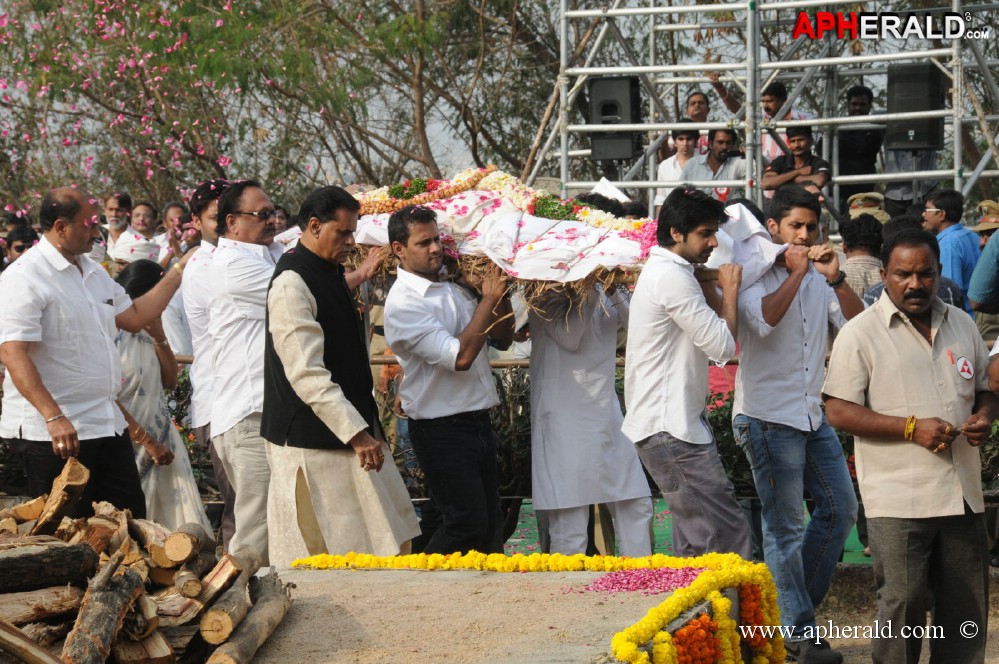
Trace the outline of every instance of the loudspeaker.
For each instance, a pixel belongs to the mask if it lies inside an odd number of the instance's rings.
[[[588,79],[587,84],[589,103],[589,123],[594,124],[636,124],[642,122],[642,118],[639,77],[634,76],[602,77]],[[595,161],[618,159],[631,159],[641,151],[641,134],[637,132],[625,133],[591,133],[591,159]]]
[[[926,111],[943,109],[946,89],[946,76],[934,63],[891,63],[888,68],[887,95],[887,113]],[[938,151],[943,149],[944,118],[929,118],[888,122],[885,145],[888,150],[931,150]]]

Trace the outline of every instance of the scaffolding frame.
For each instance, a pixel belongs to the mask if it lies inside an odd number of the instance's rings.
[[[999,87],[989,68],[997,61],[987,61],[977,41],[953,39],[948,47],[858,55],[842,54],[846,41],[826,38],[817,57],[795,58],[805,41],[799,38],[776,61],[760,62],[762,29],[791,29],[793,20],[767,17],[775,10],[833,10],[842,5],[857,6],[855,0],[793,0],[664,6],[661,0],[647,0],[648,5],[623,8],[621,0],[599,9],[570,9],[568,0],[559,0],[560,72],[557,82],[557,117],[526,181],[531,185],[539,175],[546,159],[558,158],[561,197],[568,197],[569,189],[592,188],[597,182],[570,179],[570,160],[590,157],[587,149],[570,150],[570,137],[599,132],[644,132],[644,152],[619,169],[624,174],[611,183],[620,188],[645,190],[651,214],[654,188],[678,186],[681,182],[656,181],[656,153],[670,130],[681,128],[704,130],[731,128],[743,134],[747,166],[745,181],[690,181],[694,187],[744,187],[747,197],[762,204],[762,136],[767,132],[786,149],[776,130],[794,126],[828,127],[831,140],[822,140],[822,157],[829,161],[833,169],[828,198],[838,200],[838,186],[861,182],[876,184],[898,181],[933,180],[953,181],[953,187],[967,194],[980,178],[999,177],[999,136],[988,124],[995,116],[987,115],[980,101],[975,101],[975,115],[965,113],[965,73],[970,70],[981,72],[993,108],[999,108]],[[953,167],[904,173],[841,176],[838,172],[838,128],[884,128],[886,122],[931,118],[947,118],[944,153],[951,153]],[[837,95],[841,80],[864,75],[883,74],[888,63],[903,61],[933,61],[952,82],[950,107],[942,110],[841,117]],[[591,76],[637,75],[650,104],[650,120],[636,124],[596,125],[570,121],[576,98]],[[745,94],[741,111],[729,120],[681,124],[671,120],[663,100],[674,85],[708,83],[706,68],[721,74],[725,86],[737,85]],[[720,27],[744,29],[745,43],[742,60],[716,63],[659,63],[656,37],[665,32],[683,32]],[[764,119],[759,97],[766,84],[779,77],[788,81],[788,100],[775,117],[783,118],[817,77],[826,80],[820,117],[807,120]],[[962,129],[964,124],[977,124],[989,147],[968,176],[963,162]],[[644,65],[618,24],[618,18],[643,17],[649,20],[647,61]],[[570,22],[581,20],[600,21],[597,36],[587,46],[582,63],[573,67],[571,55],[583,46],[570,42]],[[592,65],[610,37],[614,39],[625,54],[626,63],[614,67]],[[999,8],[999,4],[964,5],[960,0],[952,0],[950,7],[929,10],[924,13],[955,12],[977,16]],[[736,20],[713,21],[710,15],[722,11]],[[548,115],[537,135],[543,137]],[[683,19],[672,24],[666,18]]]

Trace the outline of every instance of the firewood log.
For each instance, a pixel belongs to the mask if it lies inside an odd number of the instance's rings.
[[[85,527],[79,531],[69,540],[70,545],[82,542],[90,545],[98,554],[106,552],[113,553],[114,549],[108,549],[111,539],[118,527],[117,522],[102,516],[92,516],[87,519]]]
[[[186,523],[181,526],[173,533],[167,537],[164,547],[168,558],[180,564],[184,563],[194,558],[201,550],[215,547],[215,540],[197,523]]]
[[[172,560],[167,556],[164,548],[165,542],[171,533],[157,523],[143,519],[132,519],[128,521],[130,534],[145,548],[155,566],[167,568],[175,568],[180,564]]]
[[[212,570],[217,561],[213,547],[201,550],[195,558],[183,564],[175,577],[174,586],[182,596],[192,598],[199,596],[203,586],[201,578]]]
[[[15,533],[15,535],[18,531],[18,523],[14,517],[6,517],[1,519],[0,520],[0,531],[4,532]]]
[[[181,625],[183,626],[167,627],[159,629],[158,632],[164,636],[178,658],[185,660],[196,651],[199,651],[205,647],[203,640],[201,640],[197,625]],[[204,661],[204,656],[198,661]]]
[[[72,620],[53,624],[45,622],[30,623],[19,627],[24,632],[27,637],[41,646],[47,648],[62,639],[71,631],[73,624]]]
[[[21,661],[30,664],[61,664],[60,660],[43,647],[33,641],[23,632],[6,621],[0,620],[0,650],[10,654]]]
[[[168,587],[173,587],[175,578],[179,570],[154,566],[149,567],[149,579],[154,585]]]
[[[93,504],[96,517],[103,517],[118,524],[108,543],[108,551],[115,552],[126,546],[128,541],[131,540],[128,529],[128,521],[131,515],[129,510],[120,510],[110,503],[102,501]],[[136,560],[126,557],[122,564],[127,565],[132,564]]]
[[[68,517],[63,518],[53,534],[57,538],[66,542],[70,542],[76,535],[87,527],[87,518],[79,518],[75,519]]]
[[[0,594],[0,618],[17,626],[76,611],[80,606],[84,593],[82,589],[69,586],[58,586],[31,591]]]
[[[248,592],[248,582],[259,570],[262,560],[259,554],[254,549],[248,549],[238,553],[243,570],[232,587],[219,597],[217,601],[205,612],[200,621],[200,629],[202,637],[209,644],[217,645],[226,641],[246,615],[251,605]]]
[[[66,462],[61,473],[53,482],[52,489],[40,515],[30,533],[32,535],[53,533],[55,529],[68,507],[80,497],[90,478],[90,471],[74,457],[70,457]]]
[[[202,592],[197,598],[185,598],[174,588],[168,588],[153,595],[153,599],[157,602],[161,627],[173,627],[186,624],[195,618],[223,592],[229,588],[242,571],[242,567],[237,558],[227,553],[202,580]]]
[[[251,595],[254,599],[254,604],[245,618],[227,642],[221,645],[208,660],[208,664],[245,664],[251,661],[256,652],[283,619],[292,602],[290,594],[291,584],[283,584],[274,571],[262,578],[255,577],[250,581]]]
[[[122,630],[132,641],[140,641],[150,636],[159,627],[159,618],[155,601],[143,592],[135,601],[125,618]]]
[[[116,554],[90,582],[73,629],[67,638],[62,653],[63,662],[67,664],[100,664],[106,660],[122,626],[125,616],[131,605],[142,591],[142,582],[138,575],[126,568],[120,568],[122,554]]]
[[[87,544],[69,545],[53,538],[46,537],[40,538],[20,538],[20,544],[14,546],[12,540],[4,541],[0,551],[0,593],[25,591],[67,584],[81,585],[96,572],[98,561],[98,554]]]
[[[145,664],[171,664],[177,660],[173,650],[165,638],[156,630],[147,637],[140,641],[133,641],[126,639],[119,639],[112,648],[112,652],[115,662],[122,664],[140,663]]]
[[[14,506],[0,510],[0,519],[14,518],[18,523],[37,519],[41,514],[49,494],[44,494],[40,496]]]

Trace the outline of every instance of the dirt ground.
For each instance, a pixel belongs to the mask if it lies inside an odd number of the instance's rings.
[[[663,598],[633,593],[578,592],[600,574],[586,572],[507,574],[484,572],[366,571],[333,571],[285,570],[280,577],[296,584],[290,613],[258,654],[254,662],[277,664],[307,662],[311,664],[336,663],[400,664],[409,662],[471,664],[604,664],[614,661],[609,655],[610,639],[616,631],[636,621]],[[820,612],[818,624],[873,625],[875,603],[870,566],[853,566],[838,573],[828,600]],[[844,639],[831,641],[849,662],[870,662],[870,640]],[[999,625],[999,574],[992,572],[992,625]],[[989,633],[987,662],[999,664],[999,628]],[[928,661],[928,647],[924,646],[923,662]]]

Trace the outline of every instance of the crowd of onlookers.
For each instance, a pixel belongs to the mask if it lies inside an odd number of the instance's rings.
[[[309,193],[293,220],[254,180],[206,180],[185,200],[160,207],[115,191],[98,200],[75,188],[52,189],[40,200],[35,230],[24,219],[7,215],[1,288],[0,360],[6,369],[0,433],[25,460],[30,491],[43,494],[68,457],[79,457],[93,475],[80,511],[103,499],[173,527],[193,521],[209,527],[185,447],[167,408],[167,393],[178,383],[178,355],[192,356],[190,425],[197,443],[209,451],[225,505],[220,535],[227,549],[254,548],[279,566],[313,553],[503,551],[496,438],[489,412],[499,401],[488,354],[517,345],[530,357],[532,492],[547,550],[569,555],[590,551],[593,504],[610,516],[622,556],[651,554],[649,475],[672,511],[672,550],[689,557],[715,551],[753,556],[753,538],[717,452],[704,404],[714,372],[736,355],[732,432],[750,462],[763,513],[762,551],[776,583],[789,656],[797,662],[842,662],[842,657],[814,635],[815,617],[854,522],[875,565],[881,617],[900,627],[925,624],[927,609],[947,632],[970,619],[982,627],[981,637],[934,642],[947,661],[983,661],[990,537],[995,541],[995,514],[986,523],[978,451],[996,417],[999,362],[989,358],[999,324],[999,203],[983,201],[969,224],[962,194],[934,183],[841,186],[836,201],[827,201],[833,168],[815,151],[813,130],[799,126],[764,136],[766,209],[730,194],[746,167],[733,130],[695,130],[709,116],[708,96],[696,91],[687,98],[690,127],[675,130],[657,175],[669,185],[656,192],[657,241],[634,287],[553,288],[527,308],[502,270],[449,275],[434,210],[408,205],[389,216],[387,251],[370,250],[360,263],[352,258],[360,205],[347,189],[328,185]],[[904,168],[875,128],[837,131],[840,174],[859,175]],[[415,457],[432,500],[416,514],[381,429],[395,415],[398,441]],[[368,364],[373,352],[397,356],[394,403],[374,398],[380,373]],[[878,639],[874,661],[919,661],[919,639]],[[739,246],[740,262],[705,270],[722,230]],[[642,216],[642,206],[587,193],[577,200],[620,216]],[[855,436],[860,506],[835,426]],[[850,115],[870,114],[874,94],[860,85],[845,94]],[[775,82],[762,92],[768,118],[786,105],[786,89]],[[616,393],[616,359],[625,346],[624,411]],[[713,83],[729,110],[739,110],[733,94]],[[393,278],[382,269],[389,251],[399,265]],[[793,107],[786,118],[809,118]]]

